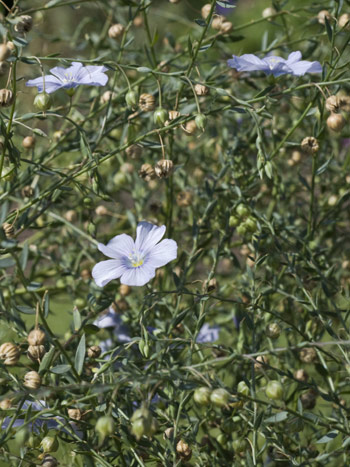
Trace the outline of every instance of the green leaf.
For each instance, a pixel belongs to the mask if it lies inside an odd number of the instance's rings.
[[[0,259],[0,269],[6,269],[6,268],[14,266],[16,264],[15,260],[11,257],[7,257],[7,258]]]
[[[282,411],[266,419],[265,420],[266,423],[277,423],[286,420],[288,417],[288,412],[284,411]]]
[[[328,433],[317,441],[316,440],[316,444],[324,444],[329,442],[336,438],[339,433],[339,432],[335,430]]]
[[[63,365],[58,365],[50,369],[51,372],[57,374],[62,374],[66,373],[71,370],[71,366],[66,364],[61,364]]]
[[[73,313],[74,329],[76,331],[78,331],[80,329],[82,321],[80,312],[79,311],[75,306]]]
[[[41,373],[48,369],[51,364],[55,351],[55,347],[53,346],[51,346],[50,350],[45,354],[41,362],[39,369],[39,373]]]
[[[35,291],[41,288],[42,287],[42,283],[35,282],[31,282],[27,287],[27,290],[31,292]]]
[[[86,343],[85,334],[83,334],[80,340],[75,356],[75,361],[74,365],[76,370],[79,375],[82,373],[84,362],[86,350]]]
[[[22,305],[17,305],[16,308],[20,313],[29,314],[35,314],[36,312],[34,308],[28,306]]]

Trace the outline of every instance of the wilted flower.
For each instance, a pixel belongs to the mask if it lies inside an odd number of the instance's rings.
[[[197,336],[196,342],[201,343],[210,343],[218,340],[220,327],[215,325],[211,326],[207,323],[202,326]]]
[[[83,66],[83,64],[79,62],[72,62],[72,66],[68,68],[59,67],[55,67],[50,70],[51,74],[31,80],[26,82],[26,86],[38,88],[38,92],[42,92],[44,91],[49,94],[54,92],[61,88],[66,89],[75,88],[80,85],[105,86],[108,80],[108,76],[104,73],[109,70],[103,66]]]
[[[221,15],[229,15],[233,10],[236,7],[235,2],[236,4],[236,0],[218,0],[216,3],[216,12]]]
[[[276,77],[286,74],[291,74],[295,76],[302,76],[306,73],[322,73],[322,65],[317,61],[312,62],[301,60],[302,56],[300,51],[290,53],[287,60],[277,56],[267,56],[261,59],[253,54],[245,54],[240,57],[233,55],[233,59],[228,60],[228,65],[240,72],[243,71],[262,71],[268,75],[272,75]]]
[[[123,234],[115,236],[106,246],[100,243],[98,245],[98,249],[104,254],[113,259],[101,262],[95,265],[92,271],[92,275],[97,285],[102,287],[114,279],[121,278],[121,283],[131,286],[140,286],[144,285],[152,279],[155,275],[156,268],[161,267],[177,258],[177,245],[175,241],[170,239],[165,239],[158,243],[164,235],[166,229],[165,225],[160,227],[147,222],[140,222],[137,227],[137,233],[135,242],[129,235]]]

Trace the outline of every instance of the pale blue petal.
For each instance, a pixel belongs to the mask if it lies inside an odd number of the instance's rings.
[[[302,76],[306,73],[322,73],[322,66],[319,62],[315,61],[314,62],[304,61],[300,61],[291,65],[290,65],[293,75],[298,76]]]
[[[245,54],[239,57],[234,55],[233,54],[233,58],[227,61],[228,65],[233,68],[234,68],[238,71],[255,71],[259,70],[264,71],[268,69],[268,65],[264,61],[260,59],[256,56],[252,54]]]
[[[122,285],[123,284],[131,286],[142,286],[149,282],[150,280],[154,278],[155,274],[155,268],[151,267],[145,263],[141,266],[136,268],[131,268],[125,271],[121,277],[120,281]]]
[[[145,253],[155,246],[161,239],[164,236],[166,228],[164,225],[159,227],[153,224],[143,221],[138,224],[137,228],[137,232],[135,244],[136,249]]]
[[[77,62],[72,62],[71,66],[67,68],[61,67],[55,67],[51,69],[50,70],[51,74],[55,75],[58,78],[63,81],[63,80],[67,78],[68,75],[75,77],[83,66],[81,63]]]
[[[121,234],[114,237],[108,242],[106,246],[102,244],[98,243],[98,249],[104,254],[109,257],[117,259],[121,259],[127,257],[131,255],[135,249],[135,244],[133,240],[129,235],[125,234]]]
[[[92,85],[98,85],[103,86],[107,84],[109,77],[103,73],[109,70],[103,66],[87,66],[80,69],[78,74],[76,76],[76,80],[79,84]]]
[[[94,320],[93,324],[101,329],[112,327],[114,328],[115,327],[119,325],[121,321],[121,317],[115,311],[112,306],[110,307],[109,307],[108,311],[104,313],[99,315],[95,321]]]
[[[177,258],[177,244],[174,240],[168,239],[164,239],[158,244],[153,247],[149,252],[147,256],[146,263],[152,267],[157,268],[163,266]]]
[[[45,92],[49,94],[63,87],[63,83],[57,78],[53,76],[48,75],[44,77],[45,81]],[[26,82],[26,86],[31,87],[37,87],[39,93],[43,92],[44,88],[44,82],[43,77],[38,77],[38,78],[31,80],[30,80]]]
[[[202,327],[196,339],[196,342],[201,343],[209,343],[217,341],[219,337],[219,333],[220,327],[218,326],[210,326],[206,322]]]
[[[287,64],[289,64],[297,62],[301,60],[302,56],[301,52],[300,51],[296,51],[289,54],[287,61]]]
[[[103,261],[96,264],[92,270],[92,276],[96,283],[99,287],[103,287],[112,280],[118,278],[128,270],[121,261],[117,260],[106,260],[108,261]]]

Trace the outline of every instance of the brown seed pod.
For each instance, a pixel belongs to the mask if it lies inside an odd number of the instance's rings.
[[[144,23],[143,18],[141,15],[137,15],[134,19],[133,21],[133,25],[136,27],[140,27],[143,26]]]
[[[156,174],[159,178],[166,178],[170,176],[173,170],[174,165],[172,161],[167,159],[163,159],[159,161],[155,165],[154,169]]]
[[[196,120],[190,120],[182,127],[186,134],[191,135],[193,135],[197,130],[197,125],[195,121]]]
[[[13,92],[7,89],[1,89],[0,92],[0,107],[7,107],[11,105],[13,101]],[[3,61],[2,63],[4,63]]]
[[[176,451],[180,458],[187,461],[191,458],[192,454],[192,451],[188,444],[185,441],[181,440],[177,443],[176,447]]]
[[[20,357],[20,351],[19,347],[12,343],[8,342],[3,344],[0,347],[0,360],[4,360],[4,364],[9,366],[17,364],[18,361]]]
[[[74,210],[68,210],[64,215],[65,219],[69,222],[73,222],[77,220],[77,212]]]
[[[213,29],[218,30],[220,31],[223,24],[226,20],[225,16],[217,15],[212,21],[211,25]]]
[[[338,96],[334,95],[332,95],[326,99],[326,109],[331,112],[336,112],[339,110],[340,104],[340,100]]]
[[[346,13],[345,13],[340,16],[338,21],[338,25],[340,28],[344,28],[347,30],[349,30],[350,28],[350,14]]]
[[[226,34],[232,31],[233,27],[233,24],[229,21],[225,21],[221,23],[220,31],[222,34]]]
[[[147,163],[146,163],[142,165],[138,173],[139,177],[148,182],[152,180],[156,177],[155,171],[152,165]]]
[[[307,372],[303,369],[297,369],[294,374],[294,378],[298,380],[298,381],[305,382],[309,379],[309,376]]]
[[[0,61],[5,61],[11,55],[11,51],[7,44],[0,44]]]
[[[7,398],[0,401],[0,409],[3,410],[7,410],[11,408],[12,406],[12,400]]]
[[[19,32],[20,33],[27,33],[32,29],[33,21],[31,16],[27,15],[23,15],[19,17],[19,21],[17,23],[14,27],[15,31]]]
[[[174,434],[174,428],[170,427],[165,430],[163,434],[163,438],[164,440],[168,439],[172,439]]]
[[[138,159],[141,157],[143,150],[142,146],[141,146],[137,144],[132,144],[132,145],[128,147],[125,151],[126,155],[132,159]]]
[[[201,96],[203,96],[209,94],[209,90],[210,91],[208,87],[204,85],[200,84],[196,84],[194,87],[196,95]]]
[[[67,412],[69,417],[70,418],[77,421],[81,420],[82,416],[82,411],[80,409],[76,408],[71,408],[70,410],[69,408]]]
[[[179,3],[181,0],[169,0],[170,3],[175,4]]]
[[[36,346],[44,344],[46,336],[44,332],[40,329],[34,329],[29,333],[27,338],[29,345],[34,346]]]
[[[142,111],[146,112],[153,111],[155,108],[155,97],[152,95],[148,93],[144,93],[140,95],[139,102],[139,106]]]
[[[33,136],[28,136],[24,138],[22,142],[22,146],[26,149],[30,149],[35,147],[36,140],[35,139]]]
[[[124,33],[125,29],[123,25],[119,23],[113,25],[109,28],[108,33],[109,37],[113,39],[119,39]]]
[[[260,355],[256,357],[256,360],[254,364],[254,368],[257,370],[259,370],[265,367],[268,363],[268,359],[266,356],[262,356]]]
[[[218,289],[218,283],[216,279],[217,278],[211,278],[207,283],[207,281],[203,283],[203,291],[208,292],[206,293],[211,293]]]
[[[332,18],[328,10],[322,10],[318,13],[317,18],[318,22],[323,25],[325,25],[325,21],[326,19],[330,22]]]
[[[34,189],[29,185],[27,185],[22,188],[21,193],[24,198],[31,198],[34,194]]]
[[[336,113],[332,113],[328,118],[327,121],[327,127],[335,132],[341,132],[344,127],[346,123],[345,118],[340,114]]]
[[[57,467],[59,464],[56,458],[49,454],[45,454],[42,461],[41,466],[44,467]]]
[[[179,112],[175,110],[170,110],[168,116],[168,120],[165,121],[164,125],[167,126],[174,120],[180,116],[180,112]]]
[[[103,104],[109,103],[108,102],[113,100],[116,96],[116,94],[109,90],[103,93],[100,99],[100,103]]]
[[[202,18],[206,19],[209,15],[211,8],[211,4],[206,4],[202,7],[201,12],[201,14]]]
[[[24,386],[30,389],[38,389],[41,385],[41,378],[38,372],[34,371],[29,371],[31,372],[26,373],[24,377]]]
[[[312,347],[306,347],[300,350],[299,356],[300,360],[305,363],[312,363],[317,359],[317,355],[316,350]]]
[[[34,361],[40,361],[45,354],[46,352],[44,345],[31,345],[28,347],[27,354],[28,358],[29,358]]]
[[[176,200],[178,206],[183,207],[187,207],[192,205],[192,193],[189,191],[182,191],[177,195]]]
[[[2,226],[2,228],[6,237],[10,239],[14,237],[15,233],[15,230],[12,224],[6,223],[5,222]]]
[[[101,205],[100,205],[96,207],[95,211],[96,215],[100,216],[104,216],[108,214],[108,210],[105,206]]]
[[[90,346],[87,350],[87,354],[89,358],[93,359],[97,358],[101,355],[102,351],[101,347],[100,347],[97,345],[92,345],[94,346]]]
[[[12,41],[8,41],[6,44],[6,45],[10,51],[11,53],[15,51],[16,50],[16,46],[15,45]]]
[[[119,288],[119,291],[120,295],[124,297],[129,295],[131,292],[131,287],[127,285],[123,284],[121,284]]]
[[[301,161],[302,157],[302,153],[299,151],[296,150],[292,152],[292,157],[291,157],[294,163],[297,164]]]
[[[307,137],[303,139],[301,143],[301,148],[303,151],[304,152],[310,154],[315,154],[319,149],[319,144],[317,139],[313,137]]]
[[[316,399],[317,395],[316,394],[313,390],[310,390],[300,396],[300,400],[304,409],[312,409],[315,407],[316,403]]]

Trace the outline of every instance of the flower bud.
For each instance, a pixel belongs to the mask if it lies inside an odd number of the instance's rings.
[[[153,111],[155,108],[155,98],[153,95],[146,93],[142,93],[139,99],[139,106],[142,111],[146,112]]]
[[[344,127],[346,122],[344,118],[341,114],[335,113],[333,113],[328,117],[327,122],[327,127],[336,132],[340,132]]]
[[[297,369],[294,374],[294,378],[301,382],[307,382],[307,381],[309,378],[309,376],[307,372],[303,369]]]
[[[181,440],[177,443],[176,447],[176,451],[180,458],[187,461],[191,458],[192,454],[192,451],[188,444],[185,441]]]
[[[7,89],[1,89],[0,92],[0,107],[7,107],[11,105],[13,101],[13,92]]]
[[[159,126],[163,126],[164,125],[167,118],[168,114],[166,110],[162,108],[158,108],[154,113],[153,118],[155,124]]]
[[[43,453],[55,452],[58,450],[59,446],[59,445],[58,441],[56,437],[49,436],[45,436],[42,440],[40,444],[41,449],[45,452]]]
[[[306,153],[311,154],[315,154],[319,149],[319,144],[316,138],[312,137],[307,137],[303,139],[301,143],[301,149]]]
[[[138,173],[139,177],[148,182],[152,180],[156,177],[156,174],[154,169],[151,164],[146,163],[142,165]]]
[[[318,22],[323,25],[325,25],[325,20],[327,19],[330,23],[331,19],[331,16],[328,10],[322,10],[318,13],[317,18]]]
[[[317,359],[317,355],[316,350],[312,347],[306,347],[300,350],[299,356],[300,360],[305,363],[312,363]]]
[[[122,24],[118,23],[116,24],[114,24],[109,28],[108,33],[109,37],[113,39],[119,39],[123,34],[125,30],[124,26]]]
[[[204,131],[206,124],[207,119],[205,115],[203,114],[198,114],[195,118],[195,123],[197,127],[199,130]]]
[[[20,349],[16,345],[9,342],[5,343],[0,346],[0,360],[4,360],[3,364],[11,366],[12,365],[16,365],[20,357]]]
[[[210,400],[212,404],[218,407],[223,407],[227,405],[230,395],[225,389],[221,388],[217,388],[212,391],[210,395]]]
[[[206,387],[200,387],[195,390],[193,397],[196,403],[204,406],[209,404],[210,400],[211,391],[210,388]]]
[[[43,467],[57,467],[59,464],[57,460],[57,459],[52,456],[48,454],[46,454],[43,459],[41,465]]]
[[[45,340],[45,333],[40,329],[33,329],[28,335],[27,340],[30,346],[35,346],[44,344]]]
[[[35,371],[31,371],[27,373],[26,373],[24,377],[24,386],[30,389],[38,389],[41,385],[41,378],[39,374]]]
[[[339,17],[338,24],[340,28],[345,28],[343,29],[349,30],[350,28],[350,14],[346,13],[344,13]]]
[[[13,238],[15,235],[15,230],[12,224],[6,223],[5,222],[2,226],[2,228],[7,239],[8,238]]]
[[[11,55],[11,51],[6,44],[0,44],[0,61],[5,61]]]
[[[154,433],[154,427],[152,424],[153,418],[150,411],[146,408],[137,409],[133,414],[131,418],[131,431],[138,441],[142,436],[152,436]]]
[[[263,10],[262,15],[263,18],[268,18],[275,15],[278,12],[272,7],[268,7]]]
[[[274,380],[270,380],[267,385],[265,392],[267,397],[271,399],[278,400],[282,398],[283,396],[283,388],[282,384],[278,381]]]
[[[82,411],[80,409],[76,408],[71,408],[70,410],[69,408],[67,412],[70,419],[78,421],[81,420],[82,416]]]
[[[97,420],[95,428],[99,435],[101,443],[107,436],[113,434],[115,427],[114,421],[112,417],[110,416],[102,416]]]
[[[141,146],[137,144],[132,144],[132,145],[128,147],[125,151],[126,155],[132,159],[139,159],[141,156],[143,151],[142,146]]]
[[[273,339],[277,339],[280,335],[281,334],[281,330],[280,326],[276,323],[269,323],[266,329],[266,334],[269,338]]]
[[[34,137],[35,136],[28,136],[24,138],[22,142],[22,146],[26,149],[30,149],[34,148],[36,141]]]
[[[155,164],[154,170],[156,174],[159,178],[166,178],[170,176],[173,170],[173,162],[170,160],[166,159],[162,159]]]
[[[127,106],[133,109],[134,108],[137,106],[137,95],[134,91],[130,90],[126,93],[125,98],[125,99]]]
[[[33,21],[31,16],[27,15],[23,15],[19,17],[19,20],[14,27],[15,31],[21,33],[27,33],[32,29]]]
[[[28,358],[29,358],[34,361],[40,361],[45,354],[46,352],[45,347],[42,345],[34,345],[36,346],[31,345],[28,347],[27,354]]]
[[[89,358],[94,359],[98,358],[101,355],[102,351],[101,347],[97,345],[92,345],[94,346],[90,346],[87,350],[87,354]]]
[[[36,95],[34,99],[34,105],[38,110],[45,111],[51,108],[52,104],[52,99],[50,95],[44,92],[41,93]]]

